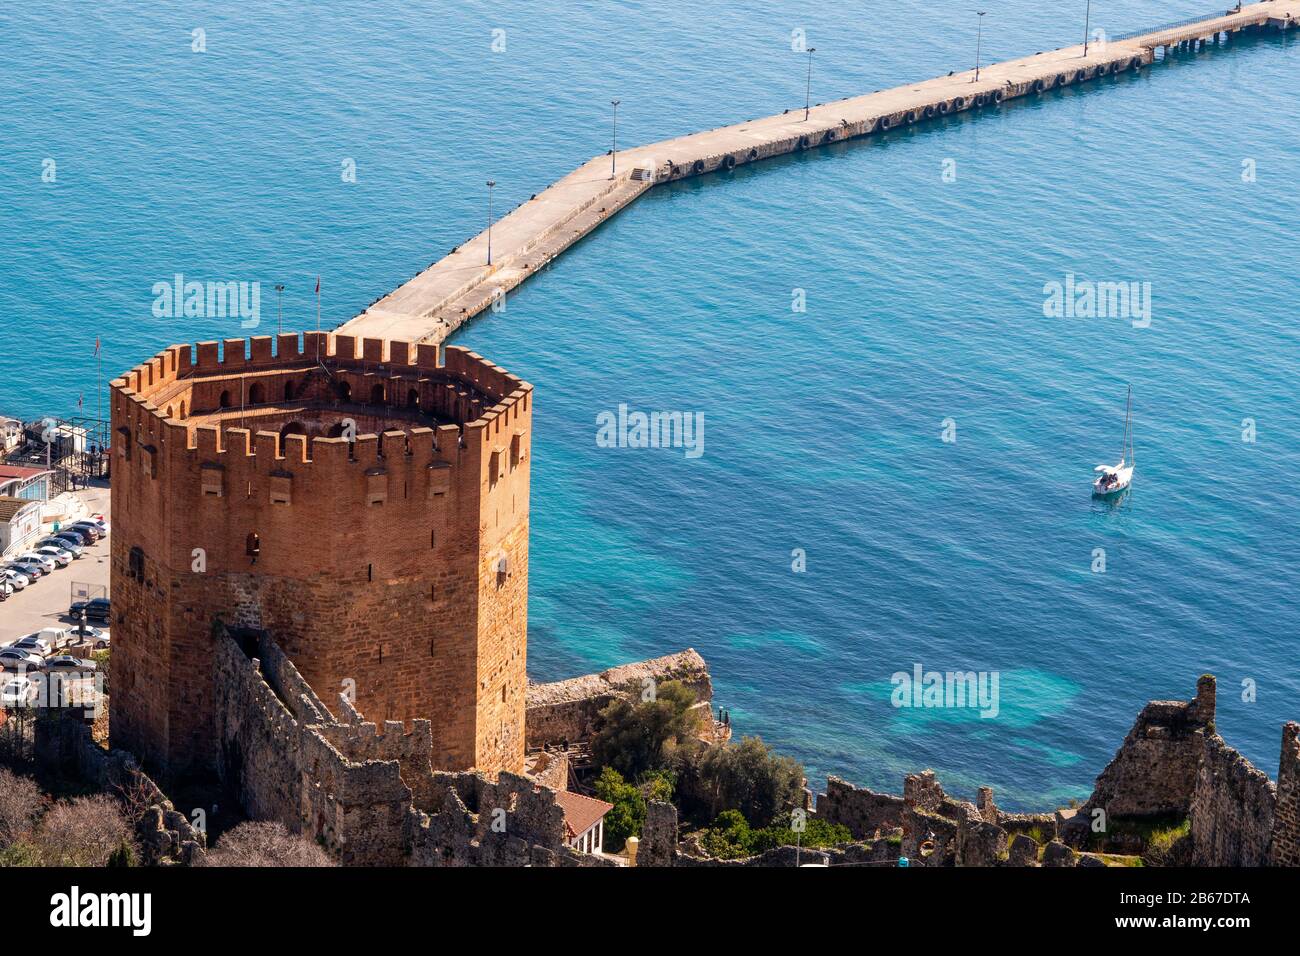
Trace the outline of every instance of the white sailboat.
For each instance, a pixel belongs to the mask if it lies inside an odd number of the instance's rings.
[[[1125,425],[1124,444],[1120,460],[1116,465],[1098,465],[1094,470],[1099,473],[1093,484],[1093,495],[1098,496],[1107,496],[1118,493],[1128,488],[1131,484],[1135,467],[1135,453],[1132,440],[1131,384],[1128,389]]]

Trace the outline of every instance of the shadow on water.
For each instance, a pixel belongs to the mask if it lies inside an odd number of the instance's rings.
[[[1128,513],[1132,510],[1133,494],[1134,488],[1131,486],[1120,492],[1107,496],[1100,496],[1093,493],[1091,497],[1091,510],[1094,514],[1104,517]]]

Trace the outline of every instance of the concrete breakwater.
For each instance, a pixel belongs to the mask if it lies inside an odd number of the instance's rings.
[[[1231,41],[1237,34],[1291,29],[1300,23],[1300,0],[1267,0],[1227,12],[1105,41],[1069,47],[982,67],[977,75],[970,70],[914,84],[813,106],[806,117],[800,109],[617,152],[614,176],[608,155],[595,157],[491,225],[492,262],[489,266],[487,229],[338,328],[339,332],[356,336],[436,343],[545,266],[571,245],[658,183],[732,169],[750,162],[886,132],[956,113],[994,109],[1009,101],[1058,88],[1137,71],[1157,61],[1157,54]]]

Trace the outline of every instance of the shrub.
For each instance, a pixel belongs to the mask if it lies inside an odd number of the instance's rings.
[[[336,865],[325,850],[304,836],[290,833],[281,822],[249,821],[238,825],[224,834],[203,858],[200,865],[232,867],[326,867]]]
[[[118,802],[104,793],[54,803],[42,816],[35,832],[35,841],[45,866],[103,866],[118,846],[131,839],[129,824]]]
[[[4,768],[0,768],[0,849],[6,848],[30,835],[43,804],[43,795],[36,783],[28,777],[19,776]]]
[[[787,825],[774,825],[758,829],[752,828],[742,814],[735,810],[726,810],[721,813],[710,828],[703,833],[700,839],[701,846],[712,856],[725,859],[733,859],[755,855],[780,846],[825,847],[852,841],[851,833],[842,825],[829,823],[816,817],[808,817],[804,832],[796,833]]]
[[[610,852],[616,852],[623,847],[627,838],[639,834],[646,817],[646,800],[638,787],[625,781],[621,774],[610,766],[603,768],[594,785],[594,791],[597,798],[613,805],[613,809],[606,814],[604,821],[604,846]]]

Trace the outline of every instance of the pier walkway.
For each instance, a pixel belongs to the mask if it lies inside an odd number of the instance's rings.
[[[976,83],[973,69],[915,84],[813,106],[806,121],[802,109],[617,152],[617,176],[610,178],[610,155],[597,156],[492,224],[493,265],[487,266],[487,231],[478,235],[337,329],[353,336],[437,343],[534,273],[654,185],[853,138],[872,135],[957,112],[994,108],[1009,100],[1142,68],[1156,61],[1156,52],[1229,41],[1237,33],[1289,29],[1300,25],[1300,0],[1268,0],[1234,11],[1090,44],[1085,58],[1082,44],[982,67]]]

